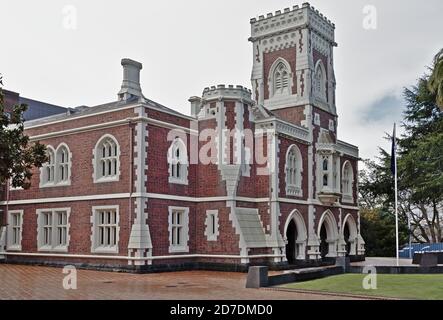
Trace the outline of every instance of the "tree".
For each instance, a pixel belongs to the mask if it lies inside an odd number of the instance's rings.
[[[32,167],[41,167],[43,163],[47,162],[46,147],[38,142],[30,144],[29,137],[24,134],[24,122],[23,115],[27,108],[25,104],[13,106],[11,112],[6,112],[6,108],[4,104],[4,96],[2,90],[3,83],[0,75],[0,185],[5,184],[9,179],[13,187],[21,187],[26,189],[30,187],[30,180],[32,176]]]
[[[395,216],[388,212],[378,209],[361,209],[361,228],[362,236],[365,240],[366,257],[394,257],[396,250],[395,227]],[[407,225],[404,223],[404,219],[401,219],[399,234],[399,239],[401,244],[407,243],[408,237]]]
[[[443,114],[437,105],[438,93],[429,90],[432,77],[426,75],[419,79],[417,85],[404,91],[406,106],[402,125],[406,132],[398,140],[399,149],[398,162],[399,212],[403,223],[407,222],[407,218],[411,219],[414,241],[417,242],[434,243],[442,241],[443,215]],[[394,181],[390,170],[391,154],[380,148],[380,154],[377,161],[366,161],[366,169],[361,174],[360,197],[363,208],[380,213],[394,212]],[[393,139],[388,134],[387,139]]]
[[[434,61],[433,72],[429,80],[429,84],[428,89],[429,89],[431,93],[435,94],[437,97],[437,104],[443,112],[443,48],[435,57]]]

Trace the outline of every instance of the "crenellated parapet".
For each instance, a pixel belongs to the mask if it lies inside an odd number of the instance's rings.
[[[282,11],[280,10],[273,13],[268,13],[266,16],[262,15],[257,18],[252,18],[250,21],[252,30],[250,42],[260,40],[284,33],[286,34],[291,31],[295,31],[299,29],[308,27],[315,32],[325,40],[335,45],[335,35],[334,37],[335,26],[332,22],[316,9],[308,3],[304,3],[301,7],[297,5],[291,9],[287,8]]]
[[[243,100],[249,104],[253,104],[253,101],[251,97],[252,93],[251,90],[247,88],[240,85],[235,86],[233,85],[228,85],[220,84],[222,85],[213,86],[205,88],[202,96],[203,100],[207,102],[220,99],[237,100]]]

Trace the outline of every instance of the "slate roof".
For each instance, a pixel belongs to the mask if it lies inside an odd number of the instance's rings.
[[[137,99],[126,102],[115,101],[108,103],[91,107],[84,106],[76,108],[67,108],[63,114],[59,114],[48,117],[37,119],[30,121],[25,122],[25,127],[30,127],[38,125],[42,125],[48,123],[56,121],[75,119],[75,118],[87,115],[91,115],[102,112],[109,111],[117,109],[128,106],[140,104]],[[160,104],[156,102],[145,98],[145,103],[148,107],[152,107],[160,111],[171,113],[179,117],[183,117],[190,118],[190,117],[182,114],[172,109]]]

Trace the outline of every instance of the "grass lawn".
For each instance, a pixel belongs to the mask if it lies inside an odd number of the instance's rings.
[[[381,274],[377,275],[377,290],[365,290],[363,287],[363,280],[366,275],[352,274],[346,274],[305,282],[288,284],[280,287],[291,289],[308,290],[335,293],[344,293],[360,295],[409,299],[443,300],[443,275],[389,275]]]

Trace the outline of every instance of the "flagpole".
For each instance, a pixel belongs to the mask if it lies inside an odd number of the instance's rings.
[[[397,155],[396,128],[396,122],[394,125],[394,137],[393,137],[395,145],[394,151],[394,155],[395,175],[395,207],[396,227],[396,259],[397,267],[400,265],[399,260],[399,231],[398,210],[398,180],[397,159]]]

